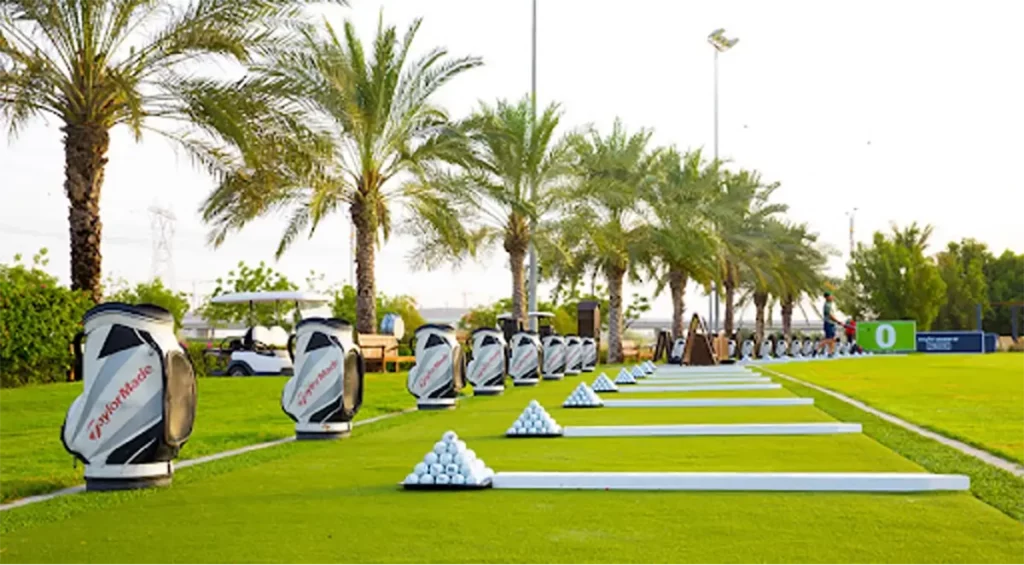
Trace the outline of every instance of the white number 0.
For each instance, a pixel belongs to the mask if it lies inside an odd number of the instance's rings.
[[[880,347],[886,349],[892,348],[895,344],[896,340],[896,332],[894,327],[889,324],[881,324],[876,330],[875,336],[876,344]]]

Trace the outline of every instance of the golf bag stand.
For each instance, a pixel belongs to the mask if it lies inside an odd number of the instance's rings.
[[[343,319],[313,317],[300,321],[288,343],[288,352],[293,361],[294,372],[283,388],[281,400],[282,410],[294,421],[297,439],[332,439],[349,436],[352,428],[351,422],[361,405],[363,399],[365,366],[361,351],[353,339],[353,326]]]
[[[448,325],[426,324],[416,329],[414,336],[415,364],[408,373],[407,389],[417,400],[417,408],[422,409],[454,409],[458,393],[465,384],[465,363],[461,345],[457,340],[454,328]]]
[[[86,490],[120,490],[168,485],[173,474],[172,461],[189,438],[194,424],[197,397],[195,372],[190,360],[174,335],[173,317],[166,309],[147,304],[135,306],[121,303],[105,303],[88,310],[83,317],[83,330],[75,336],[73,344],[75,372],[83,381],[83,393],[72,402],[61,429],[61,440],[66,450],[85,464]]]
[[[545,380],[560,380],[564,378],[566,372],[567,356],[567,349],[565,339],[563,336],[552,333],[542,338],[543,350],[543,355],[542,378]]]
[[[579,375],[583,370],[583,355],[580,337],[573,335],[565,335],[566,361],[565,373],[568,375]]]
[[[508,347],[502,331],[492,328],[478,328],[472,332],[472,357],[467,366],[467,379],[473,387],[474,395],[485,396],[499,395],[505,391],[504,381],[507,370],[508,360]]]

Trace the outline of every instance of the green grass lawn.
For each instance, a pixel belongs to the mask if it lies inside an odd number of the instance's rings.
[[[67,409],[82,389],[81,383],[63,383],[0,390],[0,502],[51,491],[81,483],[83,468],[64,450],[59,434]],[[253,377],[249,378],[206,378],[198,380],[198,405],[194,433],[181,452],[181,459],[193,458],[288,436],[294,433],[293,423],[283,413],[280,406],[280,396],[286,377]],[[413,407],[413,400],[406,390],[404,375],[369,374],[366,383],[366,402],[357,416],[358,420]]]
[[[511,389],[498,398],[463,398],[457,411],[411,413],[356,429],[351,439],[335,442],[299,442],[179,471],[172,488],[132,493],[89,493],[40,503],[0,514],[0,555],[7,562],[180,562],[867,562],[1018,562],[1024,553],[1024,525],[966,493],[890,494],[540,491],[405,492],[397,484],[446,429],[454,429],[494,470],[622,470],[645,471],[773,470],[802,471],[922,471],[922,467],[866,436],[507,439],[502,434],[531,399],[537,399],[563,424],[679,423],[713,418],[725,422],[777,420],[785,413],[803,421],[828,421],[831,417],[814,407],[691,409],[565,409],[558,407],[580,378],[527,389]]]
[[[916,424],[961,440],[1024,464],[1024,354],[1014,353],[981,355],[930,354],[816,362],[793,363],[767,367],[847,395]]]

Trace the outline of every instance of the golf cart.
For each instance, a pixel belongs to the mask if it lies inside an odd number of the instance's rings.
[[[206,352],[219,358],[227,365],[224,371],[215,371],[211,373],[215,375],[246,376],[293,375],[293,362],[286,350],[291,337],[283,327],[276,325],[269,328],[257,324],[255,318],[255,304],[275,303],[275,321],[280,322],[280,302],[294,303],[296,322],[306,318],[317,316],[330,317],[330,313],[325,311],[330,298],[313,292],[297,291],[269,291],[265,292],[244,292],[223,294],[212,298],[211,304],[249,304],[248,329],[242,337],[229,337],[222,340],[218,348]]]

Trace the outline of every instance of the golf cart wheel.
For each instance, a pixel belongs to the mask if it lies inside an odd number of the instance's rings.
[[[245,367],[241,365],[232,365],[228,370],[227,374],[230,376],[247,376],[250,374]]]

